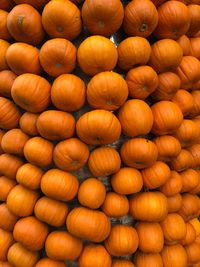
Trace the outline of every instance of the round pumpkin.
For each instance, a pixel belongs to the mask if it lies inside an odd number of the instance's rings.
[[[139,251],[135,254],[134,259],[134,263],[136,267],[163,267],[163,264],[162,259],[159,253],[143,253]]]
[[[178,213],[182,216],[185,221],[188,221],[196,217],[199,211],[199,201],[198,196],[191,194],[187,193],[183,193],[185,194],[182,194],[182,206]]]
[[[10,45],[10,43],[2,39],[0,39],[0,47],[1,51],[0,56],[0,71],[7,70],[9,69],[9,67],[6,60],[6,54],[8,49]]]
[[[111,267],[135,267],[135,266],[131,261],[127,260],[122,260],[118,259],[120,260],[114,260],[112,263]]]
[[[191,42],[189,38],[185,35],[182,35],[181,37],[177,39],[178,44],[181,46],[183,53],[184,56],[186,56],[190,55],[191,51]]]
[[[183,171],[191,167],[193,160],[192,154],[188,151],[184,149],[182,149],[180,153],[179,152],[178,156],[171,160],[171,163],[170,161],[169,165],[172,170],[174,170],[179,171],[177,172]]]
[[[14,4],[13,0],[2,0],[0,4],[0,8],[6,11],[9,11],[13,8]]]
[[[9,13],[6,11],[2,9],[0,9],[0,22],[1,20],[0,29],[0,39],[8,40],[11,39],[11,36],[8,30],[7,25],[7,18]]]
[[[191,112],[189,114],[190,117],[192,117],[200,115],[200,90],[195,90],[191,92],[191,94],[193,98],[193,105],[194,103],[192,110],[191,108]]]
[[[192,162],[191,167],[194,168],[198,168],[200,164],[200,144],[196,144],[192,145],[192,146],[188,148],[189,153],[192,155]]]
[[[23,113],[23,114],[20,119],[19,124],[20,127],[23,132],[29,135],[34,136],[38,135],[38,131],[36,126],[37,120],[39,116],[39,114],[29,113],[31,112],[27,112]]]
[[[163,267],[173,266],[174,267],[186,267],[187,265],[187,256],[186,251],[183,246],[182,246],[178,244],[177,245],[173,245],[167,246],[164,247],[161,253],[163,263]]]
[[[12,189],[13,188],[16,186],[16,182],[15,181],[8,178],[4,176],[0,176],[0,201],[6,201],[9,193]]]
[[[9,249],[12,245],[14,243],[14,239],[11,233],[6,231],[2,229],[0,229],[1,243],[0,260],[1,261],[6,261],[7,259],[7,254]]]
[[[168,206],[168,212],[171,213],[177,212],[181,209],[182,205],[182,198],[181,194],[176,194],[167,198]]]
[[[0,72],[0,95],[4,97],[11,97],[11,89],[15,79],[16,79],[17,75],[13,72],[9,70],[5,70]]]
[[[191,49],[191,55],[199,59],[200,61],[200,47],[199,49],[200,45],[200,37],[195,37],[197,38],[192,38],[190,39]]]
[[[184,239],[181,240],[181,244],[185,246],[186,245],[188,245],[194,242],[196,238],[196,234],[195,230],[193,226],[190,222],[187,222],[186,225],[186,234],[184,238]]]
[[[160,188],[159,186],[159,191],[160,191],[168,197],[174,196],[175,195],[181,192],[183,184],[182,178],[180,174],[179,173],[175,171],[171,171],[170,177],[165,184],[163,184]]]
[[[200,223],[198,219],[199,218],[195,218],[189,221],[193,226],[195,230],[196,234],[196,238],[195,241],[198,241],[199,240],[200,230]]]
[[[7,154],[6,153],[1,155],[0,156],[0,173],[8,178],[15,180],[16,178],[16,174],[18,170],[24,163],[20,158],[13,155]]]
[[[194,106],[194,100],[191,94],[185,90],[181,89],[179,90],[178,90],[174,96],[173,95],[172,102],[173,102],[177,104],[181,110],[184,115],[185,115],[189,114],[192,110]]]
[[[35,267],[67,267],[67,266],[64,262],[58,261],[53,260],[49,258],[44,258],[40,259],[36,264]]]
[[[18,217],[12,214],[8,208],[7,204],[6,203],[2,203],[0,206],[0,228],[6,231],[12,232],[14,228],[14,226],[16,223],[18,219]]]
[[[188,259],[188,262],[191,263],[199,263],[200,261],[200,244],[196,242],[192,242],[192,243],[187,245],[184,247],[186,251]]]
[[[1,141],[5,133],[5,131],[1,130],[0,131],[0,155],[4,153],[4,152],[1,146]]]
[[[15,0],[13,1],[17,4],[21,4],[26,3],[36,8],[37,9],[41,9],[50,1],[48,0]]]
[[[197,170],[191,169],[190,168],[180,173],[182,180],[183,186],[181,192],[188,192],[192,190],[197,186],[198,186],[198,185],[200,181],[200,176],[199,172],[195,171]]]
[[[192,37],[199,32],[200,28],[200,8],[199,4],[197,4],[193,3],[195,4],[188,5],[189,14],[190,18],[190,25],[189,29],[187,33],[187,35]]]

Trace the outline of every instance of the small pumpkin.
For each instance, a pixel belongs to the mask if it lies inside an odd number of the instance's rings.
[[[0,72],[0,95],[4,97],[11,97],[11,89],[15,79],[16,79],[17,75],[13,72],[9,70],[5,70]]]
[[[187,35],[192,37],[199,32],[200,28],[200,8],[199,4],[197,4],[193,3],[195,4],[188,5],[189,14],[190,18],[190,25],[189,29],[187,33]]]
[[[67,267],[67,266],[64,262],[58,261],[53,260],[49,258],[44,258],[40,259],[36,264],[35,267]]]
[[[179,244],[175,245],[165,246],[164,247],[161,253],[163,263],[163,267],[173,266],[174,267],[183,267],[187,266],[187,256],[186,251],[183,246],[182,246]]]
[[[190,168],[180,173],[182,180],[183,186],[181,192],[188,192],[192,190],[197,186],[198,186],[198,185],[200,181],[200,176],[199,172],[195,171],[197,170],[191,169]]]
[[[196,238],[196,234],[195,230],[193,226],[190,222],[187,222],[186,225],[186,234],[184,238],[184,239],[181,240],[181,244],[185,246],[186,245],[188,245],[194,242]]]
[[[200,37],[195,37],[197,38],[192,38],[190,39],[191,49],[191,55],[199,59],[200,61],[200,47],[199,49],[200,45]]]
[[[16,178],[16,174],[18,170],[24,163],[20,158],[13,155],[7,154],[6,153],[1,155],[0,156],[0,173],[8,178],[15,180]]]
[[[0,71],[7,70],[9,69],[9,67],[6,60],[6,53],[10,45],[10,43],[2,39],[0,39]]]
[[[2,9],[6,11],[10,11],[14,6],[14,4],[13,0],[2,0],[0,4],[0,9]]]
[[[8,178],[4,176],[0,176],[0,201],[6,201],[9,193],[12,189],[13,188],[16,186],[16,182],[15,181]]]
[[[168,206],[168,212],[171,213],[177,212],[181,209],[182,205],[182,198],[181,194],[176,194],[167,198]]]
[[[185,194],[182,194],[182,206],[178,213],[182,216],[185,221],[188,221],[196,217],[199,211],[199,201],[198,196],[187,193],[183,193]]]
[[[185,35],[183,35],[177,39],[178,44],[180,45],[183,51],[183,56],[186,56],[190,55],[191,51],[191,42],[189,38]]]
[[[26,3],[36,8],[37,9],[41,9],[50,1],[48,0],[15,0],[13,1],[17,4],[21,4]]]
[[[178,172],[174,171],[171,171],[171,173],[170,177],[165,184],[163,184],[160,188],[159,186],[159,191],[160,191],[168,197],[174,196],[175,195],[181,192],[183,185],[182,177],[181,176]]]
[[[198,168],[200,165],[200,144],[195,144],[193,145],[188,148],[188,152],[192,155],[192,162],[191,167],[194,168]]]
[[[171,160],[171,163],[170,161],[169,165],[172,170],[174,170],[179,171],[177,172],[183,171],[191,167],[192,166],[193,158],[191,153],[185,149],[182,149],[180,153],[179,152],[178,156]]]
[[[14,243],[14,239],[11,233],[6,231],[2,229],[0,229],[1,243],[0,260],[1,261],[6,261],[7,259],[7,254],[9,249],[12,245]]]
[[[136,267],[163,267],[163,264],[162,259],[159,253],[143,253],[139,251],[135,254],[134,259],[134,263]]]
[[[135,266],[131,261],[127,260],[122,260],[118,259],[120,260],[114,260],[112,263],[111,267],[135,267]]]
[[[0,22],[1,20],[0,29],[0,39],[8,40],[11,39],[11,36],[8,30],[7,25],[7,18],[9,13],[6,11],[2,9],[0,9]]]
[[[6,203],[2,203],[0,206],[0,228],[6,231],[12,232],[14,228],[14,226],[16,223],[18,219],[18,217],[12,214],[8,208],[7,204]]]
[[[191,263],[199,263],[200,259],[200,244],[196,242],[191,242],[193,243],[189,244],[184,247],[186,251],[188,259],[188,262]]]
[[[35,114],[30,112],[25,112],[21,117],[19,123],[19,125],[22,131],[27,134],[31,136],[35,136],[38,135],[38,131],[36,126],[37,120],[39,116],[39,114]]]
[[[179,107],[184,115],[188,115],[192,110],[194,106],[194,101],[193,97],[188,91],[181,89],[176,92],[177,93],[173,96],[172,101],[172,102],[176,103]]]

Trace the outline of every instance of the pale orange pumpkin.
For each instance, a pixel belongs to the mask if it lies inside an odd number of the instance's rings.
[[[172,170],[174,170],[179,171],[177,172],[183,171],[191,167],[192,165],[193,159],[192,155],[189,151],[185,149],[181,149],[181,150],[177,157],[173,158],[170,162],[169,165]]]
[[[0,95],[4,97],[11,97],[11,89],[15,79],[16,79],[17,75],[13,72],[9,70],[5,70],[0,72]]]
[[[7,259],[7,254],[9,249],[12,245],[14,243],[14,239],[12,233],[6,231],[2,229],[0,229],[1,243],[0,257],[0,261],[6,261]]]
[[[6,203],[2,203],[0,206],[0,228],[6,231],[12,232],[14,228],[14,226],[16,223],[18,219],[18,217],[12,214],[8,208],[7,204]]]
[[[190,39],[191,49],[191,55],[199,59],[200,61],[200,47],[199,49],[200,45],[200,37],[195,37],[197,38],[192,38]]]
[[[6,11],[2,9],[0,9],[0,22],[1,20],[0,29],[0,39],[8,40],[12,38],[8,30],[7,25],[7,18],[9,13]]]
[[[172,102],[176,103],[179,107],[184,115],[188,115],[192,110],[194,106],[194,101],[193,97],[188,91],[181,89],[176,92],[177,93],[173,96],[172,101]]]
[[[186,267],[187,265],[187,255],[186,251],[183,246],[182,246],[179,244],[175,245],[165,246],[164,247],[161,253],[163,263],[163,267],[173,266],[174,267]]]
[[[167,198],[168,206],[168,212],[171,213],[177,212],[181,209],[182,205],[182,198],[181,194],[176,194]]]
[[[67,267],[67,266],[64,262],[58,261],[53,260],[49,258],[44,258],[40,259],[36,264],[35,267]]]
[[[188,259],[188,263],[199,263],[200,261],[200,244],[196,242],[191,242],[193,243],[189,244],[184,247],[186,251]]]
[[[190,18],[190,25],[189,29],[187,33],[187,35],[192,37],[199,32],[200,28],[199,23],[200,25],[200,8],[199,3],[197,4],[193,3],[195,4],[188,5],[189,14]]]
[[[188,221],[196,217],[197,217],[199,210],[199,201],[198,196],[187,193],[183,193],[185,194],[182,194],[182,206],[178,213],[182,216],[185,221]]]
[[[29,113],[31,112],[25,112],[21,117],[19,123],[19,125],[22,131],[27,134],[33,136],[34,136],[38,135],[38,131],[36,126],[37,120],[39,116],[39,114]]]
[[[135,267],[135,266],[131,261],[127,260],[122,260],[118,259],[120,260],[114,260],[112,263],[111,267]]]
[[[181,176],[178,172],[174,171],[171,171],[171,173],[170,177],[165,184],[163,184],[160,188],[159,186],[159,191],[160,191],[168,197],[174,196],[175,195],[181,192],[183,185],[182,177]]]
[[[199,144],[195,144],[191,146],[188,148],[188,152],[192,155],[192,162],[191,167],[194,168],[198,168],[200,165],[200,144],[198,143]]]
[[[188,245],[194,242],[196,238],[196,234],[195,229],[191,223],[189,222],[187,222],[186,225],[186,234],[184,238],[184,239],[181,240],[181,244],[185,246],[186,245]]]
[[[135,254],[134,259],[134,263],[136,267],[163,267],[163,264],[162,259],[159,253],[143,253],[139,251]]]
[[[7,70],[9,69],[9,67],[6,61],[6,53],[10,45],[10,43],[2,39],[0,39],[0,47],[1,51],[0,56],[0,71]]]
[[[183,55],[186,56],[190,55],[191,51],[191,42],[189,38],[185,35],[182,35],[181,37],[176,40],[181,47],[183,51]]]
[[[1,155],[0,156],[0,173],[8,178],[15,180],[16,178],[16,174],[18,170],[24,163],[20,158],[13,155],[7,154],[6,153]]]
[[[192,190],[196,187],[197,187],[200,182],[200,176],[199,172],[195,171],[197,170],[191,169],[190,168],[180,173],[182,180],[183,186],[181,192],[188,192]]]
[[[9,193],[12,189],[13,188],[16,186],[16,182],[15,181],[8,178],[4,176],[0,176],[0,201],[6,201]]]

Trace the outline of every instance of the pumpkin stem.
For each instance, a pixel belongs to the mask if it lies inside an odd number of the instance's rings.
[[[18,25],[21,30],[22,28],[23,22],[24,18],[25,17],[21,15],[19,16],[18,17]]]
[[[76,160],[72,161],[71,164],[72,166],[76,166],[78,163],[78,161]]]
[[[99,27],[104,28],[105,27],[105,23],[103,21],[99,21],[99,23],[98,21]]]
[[[144,23],[140,26],[140,30],[139,28],[140,32],[144,32],[148,30],[148,25]]]
[[[57,26],[56,29],[58,32],[63,32],[63,27],[59,26]]]
[[[111,101],[112,100],[106,102],[107,105],[112,105],[114,103]]]
[[[62,64],[60,63],[56,63],[56,67],[58,68],[62,67]]]

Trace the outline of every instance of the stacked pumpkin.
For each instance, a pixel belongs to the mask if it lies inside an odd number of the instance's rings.
[[[87,0],[83,1],[53,0],[1,0],[0,5],[0,173],[0,267],[64,267],[68,266],[93,267],[193,267],[200,267],[200,225],[198,218],[200,211],[200,202],[198,196],[200,192],[200,6],[200,0],[177,1],[149,0],[135,0],[122,2],[118,0]]]

